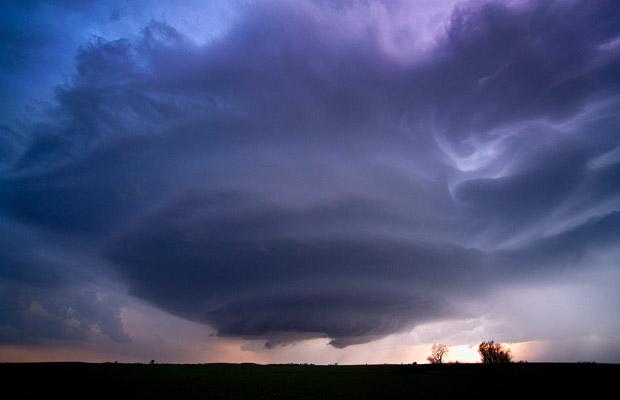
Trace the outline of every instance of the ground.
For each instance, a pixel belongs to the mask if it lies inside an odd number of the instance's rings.
[[[352,399],[477,398],[529,398],[571,396],[586,398],[598,398],[609,397],[616,392],[616,382],[620,375],[620,365],[583,363],[565,364],[519,363],[500,366],[489,366],[477,364],[423,365],[314,366],[306,365],[208,364],[204,365],[134,364],[41,363],[37,364],[0,364],[3,392],[12,399],[33,398],[44,398],[169,399]]]

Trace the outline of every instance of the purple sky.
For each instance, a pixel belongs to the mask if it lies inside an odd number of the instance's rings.
[[[517,360],[620,362],[620,8],[615,1],[131,1],[3,1],[0,12],[0,360],[229,361],[347,363],[424,361],[432,342],[450,345],[452,360],[474,361],[477,342],[492,339],[511,345]]]

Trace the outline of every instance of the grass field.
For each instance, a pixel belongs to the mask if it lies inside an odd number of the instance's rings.
[[[205,365],[41,363],[37,364],[0,364],[3,393],[10,394],[6,399],[36,398],[83,399],[95,398],[118,399],[248,399],[371,399],[384,398],[397,399],[470,398],[536,398],[540,397],[559,398],[570,395],[586,399],[613,398],[617,392],[617,383],[620,376],[620,365],[596,364],[555,364],[521,363],[498,366],[489,366],[477,364],[429,365],[312,366],[306,365],[209,364]]]

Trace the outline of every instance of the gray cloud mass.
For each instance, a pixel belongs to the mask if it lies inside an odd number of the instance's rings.
[[[469,305],[499,285],[543,285],[567,270],[617,267],[591,265],[594,254],[614,252],[620,242],[620,123],[620,9],[615,1],[534,1],[508,5],[498,2],[458,3],[430,47],[401,58],[415,38],[411,31],[385,33],[384,20],[366,15],[364,2],[347,4],[267,2],[248,6],[226,34],[201,44],[164,22],[153,20],[136,36],[111,40],[93,38],[76,52],[74,74],[55,90],[55,102],[45,114],[18,133],[23,139],[0,139],[0,230],[11,233],[0,241],[0,342],[7,343],[78,338],[94,327],[117,341],[128,341],[120,322],[120,304],[96,294],[99,276],[118,281],[130,294],[170,313],[211,326],[222,336],[265,340],[268,347],[309,338],[329,338],[335,348],[364,343],[432,321],[476,315]],[[398,14],[401,6],[386,7],[388,18]],[[2,133],[19,129],[5,122]]]

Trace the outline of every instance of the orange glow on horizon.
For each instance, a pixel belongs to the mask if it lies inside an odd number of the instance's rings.
[[[449,351],[448,352],[446,361],[450,362],[475,363],[480,362],[480,356],[477,350],[477,346],[471,345],[459,345],[455,346],[448,346]]]

